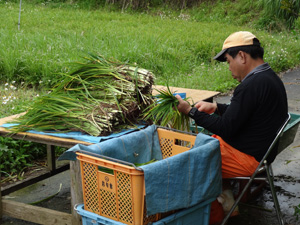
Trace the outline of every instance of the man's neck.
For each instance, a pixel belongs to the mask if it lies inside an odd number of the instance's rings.
[[[251,60],[250,60],[247,68],[247,72],[246,74],[250,73],[252,70],[261,65],[264,64],[264,60],[262,59],[253,59]]]

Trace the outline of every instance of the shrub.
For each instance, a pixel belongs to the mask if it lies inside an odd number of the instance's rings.
[[[299,15],[300,9],[300,0],[262,0],[263,10],[262,16],[258,23],[261,27],[266,28],[269,30],[282,30],[285,28],[290,29],[294,28],[295,22],[297,19]]]

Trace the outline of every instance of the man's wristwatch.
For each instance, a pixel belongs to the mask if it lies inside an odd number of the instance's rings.
[[[189,111],[188,116],[190,117],[194,117],[195,113],[199,110],[198,109],[194,107]]]

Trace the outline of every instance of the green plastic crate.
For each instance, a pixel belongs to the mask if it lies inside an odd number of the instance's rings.
[[[300,120],[300,115],[291,113],[290,112],[291,118],[284,130],[283,135],[280,139],[278,150],[278,152],[281,152],[291,144],[293,143],[295,137],[299,126]]]
[[[212,135],[213,134],[204,128],[200,126],[196,126],[195,124],[195,120],[194,122],[193,120],[190,126],[190,130],[194,133],[203,133],[208,135]]]
[[[212,135],[214,134],[204,128],[200,126],[196,126],[195,122],[196,121],[192,120],[190,126],[190,130],[194,133],[203,133],[211,136]],[[213,114],[211,115],[213,116],[217,116],[219,115]]]

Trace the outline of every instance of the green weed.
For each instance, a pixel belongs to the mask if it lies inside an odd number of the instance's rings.
[[[299,220],[300,210],[300,203],[298,206],[294,206],[294,216],[296,216],[296,217],[297,222]]]
[[[259,2],[261,2],[263,10],[261,20],[260,18],[258,22],[262,27],[266,27],[269,29],[276,30],[280,30],[291,29],[295,27],[296,20],[297,20],[300,14],[300,0],[262,0]]]
[[[46,151],[41,151],[41,144],[25,141],[21,140],[21,141],[5,137],[0,137],[0,175],[7,176],[12,176],[16,174],[20,174],[21,172],[25,171],[27,167],[30,167],[35,159],[39,159],[45,156]]]

